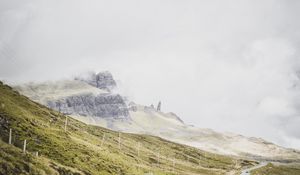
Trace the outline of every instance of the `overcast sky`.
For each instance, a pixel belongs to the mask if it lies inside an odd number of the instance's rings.
[[[176,112],[186,123],[207,128],[212,128],[218,131],[229,131],[249,136],[261,137],[281,145],[289,147],[300,148],[300,60],[299,56],[300,36],[300,0],[221,0],[217,1],[211,0],[159,0],[144,1],[114,0],[105,1],[67,0],[0,0],[0,79],[10,83],[20,83],[30,81],[44,81],[71,77],[82,72],[91,70],[98,71],[109,70],[117,80],[121,90],[129,99],[141,104],[148,105],[162,101],[162,110]]]

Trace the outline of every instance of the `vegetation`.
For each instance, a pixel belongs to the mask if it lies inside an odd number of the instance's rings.
[[[284,175],[299,175],[300,173],[300,168],[298,164],[298,166],[288,165],[275,165],[271,163],[268,164],[268,165],[255,170],[251,171],[251,175]]]
[[[100,127],[90,126],[68,117],[67,131],[64,130],[66,116],[45,107],[28,99],[27,97],[21,95],[8,86],[0,83],[0,146],[1,150],[0,155],[0,174],[69,174],[84,174],[88,175],[97,174],[155,174],[159,175],[164,174],[217,174],[236,173],[245,167],[254,165],[256,162],[238,159],[226,156],[218,155],[202,151],[198,149],[164,140],[158,137],[124,133],[120,133]],[[27,139],[27,153],[22,153],[23,141]],[[12,145],[8,145],[9,132],[12,128]],[[39,156],[34,155],[37,151]]]

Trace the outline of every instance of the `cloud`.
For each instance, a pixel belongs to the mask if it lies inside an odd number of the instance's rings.
[[[124,93],[132,100],[145,105],[162,101],[162,110],[176,112],[188,123],[221,131],[230,131],[252,136],[262,137],[282,145],[300,148],[299,125],[299,76],[300,61],[299,57],[300,29],[298,20],[300,1],[260,1],[256,0],[242,1],[235,0],[225,1],[139,1],[85,1],[81,0],[49,1],[38,1],[32,0],[21,2],[10,0],[0,2],[0,78],[12,83],[31,81],[40,81],[70,77],[84,71],[91,70],[97,71],[110,70],[119,81]]]

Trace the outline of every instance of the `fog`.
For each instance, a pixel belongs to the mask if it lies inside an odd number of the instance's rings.
[[[300,2],[295,0],[262,1],[256,0],[241,1],[237,0],[221,1],[208,0],[200,1],[154,1],[103,1],[55,0],[51,1],[39,0],[1,0],[0,5],[0,79],[10,84],[22,83],[30,81],[45,81],[72,77],[86,71],[110,71],[117,81],[121,92],[131,100],[144,105],[157,104],[161,99],[163,111],[171,111],[179,115],[186,123],[205,128],[238,133],[248,136],[261,137],[283,146],[300,148],[300,73],[299,45],[300,37],[299,14]]]

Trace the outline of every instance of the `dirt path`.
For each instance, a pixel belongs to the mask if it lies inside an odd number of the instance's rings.
[[[256,169],[260,168],[267,165],[269,163],[267,162],[260,162],[259,164],[253,167],[243,170],[240,175],[250,175],[251,174],[250,171]]]

